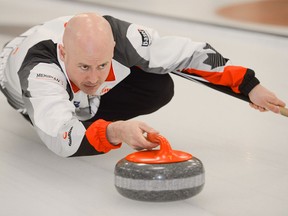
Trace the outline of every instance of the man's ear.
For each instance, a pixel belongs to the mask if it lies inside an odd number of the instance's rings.
[[[60,58],[63,62],[65,59],[65,55],[66,55],[64,46],[61,44],[59,44]]]

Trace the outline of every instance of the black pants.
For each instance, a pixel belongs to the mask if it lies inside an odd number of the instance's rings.
[[[172,98],[174,94],[174,84],[172,79],[169,74],[160,75],[156,74],[148,73],[143,71],[137,67],[132,67],[131,72],[125,79],[107,93],[101,97],[100,105],[98,110],[95,116],[88,121],[94,121],[101,118],[108,121],[125,120],[130,119],[137,116],[147,114],[154,112],[168,103]]]

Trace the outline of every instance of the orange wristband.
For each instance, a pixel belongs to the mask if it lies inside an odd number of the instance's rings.
[[[121,147],[122,143],[117,144],[119,145],[114,145],[109,142],[106,135],[106,131],[107,127],[111,122],[103,120],[104,119],[99,119],[90,125],[87,129],[85,134],[87,139],[92,146],[99,152],[107,153],[108,152],[112,149],[116,149]]]

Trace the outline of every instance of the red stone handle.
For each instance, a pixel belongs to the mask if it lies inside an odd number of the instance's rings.
[[[160,147],[160,149],[158,153],[161,154],[171,154],[173,150],[172,149],[170,144],[166,138],[159,134],[155,133],[148,133],[147,136],[147,140],[149,140],[151,142],[155,143],[159,143]]]
[[[136,152],[129,155],[125,157],[126,160],[137,163],[158,164],[170,163],[186,161],[191,159],[192,155],[188,153],[180,151],[174,150],[172,150],[171,146],[166,138],[156,133],[148,133],[147,135],[147,139],[151,142],[159,143],[160,147],[160,150],[148,150]]]

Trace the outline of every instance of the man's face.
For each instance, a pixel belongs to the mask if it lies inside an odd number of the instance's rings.
[[[93,50],[88,47],[84,48],[76,45],[72,47],[67,48],[60,45],[60,59],[64,62],[66,69],[67,74],[70,80],[81,90],[87,94],[94,95],[100,86],[106,79],[109,73],[113,56],[114,50],[114,42],[111,46],[107,46],[103,49],[95,51],[95,49]]]

